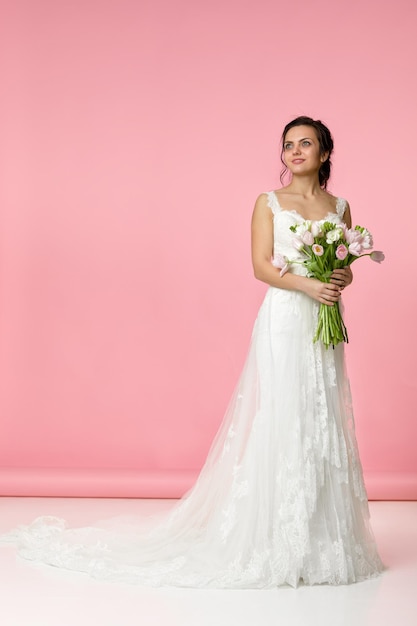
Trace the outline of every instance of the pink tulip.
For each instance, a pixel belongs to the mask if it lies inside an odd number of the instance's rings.
[[[322,246],[318,244],[314,244],[312,247],[312,249],[315,255],[318,256],[322,256],[324,252],[324,250]]]
[[[342,230],[342,238],[346,240],[349,231],[350,231],[344,222],[340,225],[340,227]]]
[[[353,229],[348,229],[345,234],[346,243],[347,242],[350,246],[350,244],[355,243],[361,240],[362,236],[359,230]]]
[[[353,255],[358,257],[362,255],[363,251],[363,248],[361,243],[357,241],[350,244],[348,249],[349,253]]]
[[[299,251],[301,251],[304,247],[304,243],[301,238],[295,237],[294,237],[292,241],[293,247]]]
[[[374,251],[370,254],[370,258],[374,261],[378,263],[381,263],[385,258],[385,256],[383,252],[381,251]]]
[[[314,238],[315,237],[322,237],[323,235],[320,224],[316,222],[313,222],[311,228],[311,232]]]
[[[276,268],[282,268],[286,263],[286,259],[280,254],[278,253],[277,252],[271,260],[272,265]]]
[[[344,244],[340,244],[337,248],[335,253],[337,258],[340,260],[344,260],[348,254],[348,250],[347,248]]]
[[[289,270],[289,265],[287,262],[282,268],[280,271],[280,277],[283,277],[285,273]]]
[[[282,255],[278,253],[276,253],[274,257],[271,261],[272,265],[278,269],[280,269],[280,277],[281,277],[288,271],[289,267],[288,259]]]
[[[371,233],[366,229],[364,229],[362,233],[362,244],[365,250],[366,249],[371,249],[373,246],[373,239]]]
[[[313,245],[314,241],[314,237],[312,233],[309,231],[307,231],[303,234],[302,239],[303,243],[309,246]]]

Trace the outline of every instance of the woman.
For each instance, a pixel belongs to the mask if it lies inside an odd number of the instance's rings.
[[[238,385],[195,487],[151,530],[145,531],[141,521],[133,520],[122,528],[120,521],[102,528],[66,530],[62,519],[42,518],[8,536],[18,544],[24,557],[78,570],[108,579],[155,585],[251,588],[320,583],[341,584],[351,583],[378,575],[382,568],[369,523],[368,505],[355,436],[348,381],[344,370],[343,343],[329,350],[313,339],[320,302],[332,307],[339,299],[341,290],[353,280],[349,269],[335,270],[329,284],[307,277],[303,264],[293,266],[282,278],[270,259],[277,253],[296,259],[301,254],[294,249],[291,227],[306,219],[351,223],[348,203],[326,192],[333,142],[329,130],[320,122],[301,116],[287,125],[283,134],[282,160],[292,176],[289,186],[258,196],[252,219],[252,253],[255,276],[270,285],[255,324],[249,353]]]

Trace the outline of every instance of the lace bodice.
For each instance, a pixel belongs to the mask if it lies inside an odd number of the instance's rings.
[[[280,205],[276,193],[273,191],[267,192],[268,200],[268,205],[273,213],[274,223],[274,256],[278,253],[289,258],[291,260],[300,260],[304,258],[302,254],[293,247],[293,239],[294,235],[290,229],[290,227],[306,220],[295,210],[283,210]],[[337,198],[336,207],[336,212],[329,212],[325,218],[319,221],[329,221],[337,224],[342,222],[347,204],[346,200],[342,198]],[[306,271],[303,266],[293,265],[290,270],[296,273],[304,274]]]

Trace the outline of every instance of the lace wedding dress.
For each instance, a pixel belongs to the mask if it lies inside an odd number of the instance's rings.
[[[375,576],[383,570],[369,522],[368,504],[356,442],[349,386],[344,364],[343,344],[327,350],[313,339],[319,304],[302,293],[270,287],[261,306],[254,328],[248,357],[224,419],[196,484],[176,505],[150,528],[140,519],[126,523],[116,520],[100,527],[67,529],[64,521],[53,517],[43,517],[8,534],[7,539],[16,543],[23,557],[65,568],[84,571],[96,577],[148,585],[232,588],[270,588],[285,584],[351,583]],[[281,210],[275,192],[268,192],[268,203],[274,216],[274,250],[293,259],[299,254],[292,245],[293,234],[289,227],[303,219],[296,211]],[[342,220],[346,202],[338,198],[336,213],[329,213],[326,219],[338,223]],[[304,265],[292,265],[290,270],[305,275]]]

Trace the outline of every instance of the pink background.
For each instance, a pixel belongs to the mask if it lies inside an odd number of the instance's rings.
[[[415,116],[416,6],[414,0],[379,1],[331,0],[283,2],[279,0],[176,0],[77,0],[12,0],[2,3],[0,42],[3,61],[1,82],[0,375],[0,492],[6,495],[179,495],[189,486],[203,462],[242,367],[256,313],[267,287],[253,278],[250,260],[250,216],[258,193],[279,186],[279,138],[284,123],[301,113],[324,119],[337,139],[331,191],[350,200],[354,222],[368,226],[388,259],[380,267],[364,258],[355,265],[355,283],[345,295],[350,343],[347,350],[359,442],[370,496],[377,498],[417,497],[415,327],[414,247],[408,244],[416,227],[415,171],[417,138]],[[393,227],[406,230],[393,236]]]

